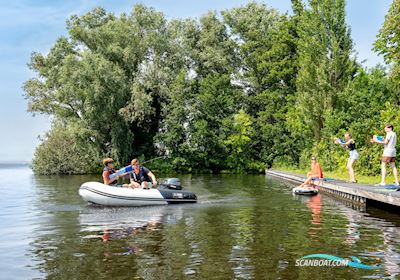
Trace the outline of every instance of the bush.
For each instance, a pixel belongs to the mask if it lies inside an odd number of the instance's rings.
[[[71,128],[56,126],[48,133],[46,135],[42,142],[36,149],[32,165],[33,171],[38,174],[48,175],[53,174],[82,174],[100,172],[102,167],[99,163],[100,155],[97,153],[93,143],[88,139],[85,141],[79,133]]]

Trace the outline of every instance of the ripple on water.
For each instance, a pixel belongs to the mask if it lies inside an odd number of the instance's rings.
[[[15,195],[14,180],[7,179],[0,189],[0,220],[3,238],[0,242],[1,271],[12,278],[85,278],[92,278],[197,279],[227,278],[248,279],[331,279],[333,274],[336,279],[398,277],[400,260],[400,220],[399,216],[375,209],[364,209],[321,195],[310,197],[293,196],[289,187],[262,176],[238,176],[234,175],[208,176],[183,176],[184,185],[198,194],[199,203],[195,205],[171,205],[164,207],[114,208],[92,207],[81,201],[77,191],[82,182],[97,179],[97,177],[77,176],[33,177],[31,171],[8,171],[8,175],[19,176],[18,196]],[[294,265],[297,258],[313,253],[326,253],[345,258],[356,256],[364,263],[372,265],[384,265],[384,269],[379,271],[368,271],[349,268],[301,268]]]

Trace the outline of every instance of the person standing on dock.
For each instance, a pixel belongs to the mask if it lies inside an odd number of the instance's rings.
[[[345,137],[344,141],[337,138],[335,142],[338,144],[340,144],[343,148],[348,149],[350,153],[349,156],[347,164],[347,168],[349,172],[350,179],[349,183],[357,183],[357,181],[355,178],[355,174],[353,166],[355,162],[356,161],[357,161],[359,157],[356,147],[355,141],[353,140],[350,132],[346,132],[344,136]]]
[[[371,140],[371,143],[381,144],[384,145],[384,149],[381,161],[381,169],[382,177],[381,182],[376,186],[386,186],[386,177],[387,169],[386,171],[387,163],[391,164],[395,181],[395,185],[399,185],[398,177],[398,173],[395,162],[396,158],[396,148],[397,136],[393,129],[393,125],[387,124],[384,129],[386,133],[385,139],[381,140],[379,136],[375,135],[373,137]]]

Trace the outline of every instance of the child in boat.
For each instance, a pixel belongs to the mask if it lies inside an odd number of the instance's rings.
[[[117,185],[118,178],[125,176],[127,173],[126,173],[119,175],[116,176],[112,178],[110,178],[110,175],[115,173],[119,170],[115,170],[114,167],[114,160],[111,158],[105,158],[104,160],[103,158],[103,163],[104,167],[102,175],[103,179],[103,183],[106,185],[119,186],[125,187],[129,187],[129,184]]]
[[[353,166],[355,162],[356,161],[357,161],[359,157],[358,153],[356,149],[355,141],[353,140],[350,132],[346,132],[344,136],[345,138],[344,142],[340,141],[341,140],[337,138],[335,142],[340,145],[344,148],[349,150],[350,152],[347,164],[347,168],[349,172],[350,180],[349,182],[353,183],[357,183],[357,181],[355,178],[355,174]]]
[[[130,183],[129,187],[133,188],[137,188],[141,187],[146,189],[150,189],[157,186],[157,181],[155,176],[150,170],[143,166],[140,166],[139,161],[138,159],[133,159],[131,162],[132,168],[133,166],[133,171],[130,175]]]
[[[311,172],[310,170],[307,174],[307,179],[304,181],[305,182],[298,187],[308,187],[313,179],[316,179],[323,178],[323,174],[322,169],[315,156],[312,156],[311,159]]]

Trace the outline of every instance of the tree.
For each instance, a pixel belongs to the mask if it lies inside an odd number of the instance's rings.
[[[310,150],[305,152],[303,162],[309,163],[309,157],[310,153],[318,154],[319,160],[327,170],[336,170],[341,168],[345,171],[346,160],[348,156],[348,152],[341,149],[333,143],[333,137],[338,137],[342,138],[345,132],[350,132],[357,145],[357,149],[360,154],[360,158],[358,162],[358,166],[362,166],[358,172],[366,174],[372,174],[379,171],[379,162],[382,148],[375,145],[371,145],[369,142],[373,134],[381,134],[384,125],[388,122],[394,121],[393,117],[388,117],[385,112],[393,112],[397,106],[392,102],[396,96],[391,90],[391,83],[386,73],[382,67],[377,67],[369,70],[359,69],[353,80],[338,94],[336,105],[331,115],[326,116],[325,121],[325,127],[321,133],[323,137],[321,141]]]
[[[111,155],[124,164],[133,157],[144,153],[147,157],[153,154],[152,139],[158,130],[159,114],[161,106],[159,101],[163,93],[162,81],[158,86],[158,79],[163,74],[152,70],[162,63],[161,57],[165,57],[166,23],[163,14],[137,4],[130,15],[122,14],[119,18],[99,7],[81,17],[73,16],[67,23],[69,38],[61,37],[47,55],[33,53],[30,65],[31,69],[37,73],[37,77],[27,81],[24,86],[29,105],[29,112],[53,115],[56,122],[61,122],[66,126],[77,123],[92,132],[87,142],[95,142],[102,156]]]
[[[227,131],[223,122],[237,112],[240,101],[241,90],[231,82],[231,76],[236,67],[237,60],[233,42],[228,33],[227,28],[215,13],[211,12],[200,18],[199,22],[185,21],[180,24],[174,23],[174,34],[178,34],[183,46],[178,46],[185,55],[186,61],[182,64],[180,73],[169,88],[168,97],[164,105],[163,111],[165,116],[158,138],[159,146],[166,150],[173,159],[173,162],[177,169],[194,170],[217,172],[223,169],[226,163],[227,149],[224,143]]]
[[[89,131],[81,128],[77,125],[73,126],[65,127],[59,124],[55,124],[50,132],[47,133],[41,144],[37,147],[32,165],[33,171],[38,173],[47,175],[52,174],[84,174],[99,171],[100,163],[97,147],[92,143],[86,141],[86,137],[91,134]]]
[[[104,154],[111,153],[115,155],[117,159],[126,160],[126,156],[121,151],[122,147],[126,147],[126,143],[130,142],[131,134],[127,132],[127,125],[114,108],[123,105],[123,100],[128,98],[129,94],[127,86],[128,81],[120,68],[101,56],[90,52],[78,52],[72,42],[64,38],[60,38],[46,57],[40,54],[33,54],[30,67],[39,74],[39,78],[34,78],[26,82],[24,87],[29,104],[29,111],[33,112],[53,115],[56,121],[61,122],[66,126],[78,123],[84,128],[92,131],[91,136],[86,139],[90,142],[95,142]],[[110,147],[114,148],[113,153]]]
[[[400,12],[400,0],[394,0],[387,15],[385,16],[385,20],[383,26],[380,30],[377,36],[377,40],[375,42],[374,48],[378,53],[383,55],[386,62],[392,66],[391,72],[391,76],[397,86],[392,89],[398,93],[398,85],[400,82],[400,50],[399,46],[400,42],[400,28],[399,30],[400,22],[399,14]],[[400,98],[397,98],[397,103],[399,103]]]
[[[228,147],[228,155],[227,166],[230,170],[234,170],[238,172],[242,172],[246,171],[248,166],[251,161],[251,144],[252,138],[254,131],[253,124],[250,116],[241,108],[238,113],[233,116],[233,123],[232,132],[223,143]]]
[[[254,135],[252,141],[252,148],[253,157],[271,165],[275,157],[287,154],[290,150],[289,155],[295,157],[295,149],[289,139],[289,133],[285,125],[287,111],[291,103],[291,98],[295,91],[295,79],[297,71],[297,57],[295,23],[286,15],[280,15],[276,10],[268,8],[265,4],[253,2],[239,8],[234,8],[223,13],[225,21],[231,29],[237,44],[239,56],[242,60],[240,71],[235,76],[245,93],[243,102],[247,112],[251,115],[254,121],[255,130],[260,132]]]
[[[299,70],[296,82],[297,89],[295,103],[296,105],[290,113],[289,124],[292,130],[297,130],[302,137],[317,141],[321,141],[321,130],[324,128],[326,115],[331,113],[333,109],[336,105],[338,93],[344,89],[354,76],[356,69],[355,58],[351,57],[353,50],[352,40],[350,34],[350,30],[345,21],[345,0],[309,0],[309,8],[303,11],[299,22],[298,31],[299,38],[298,42],[299,64],[298,63]]]

